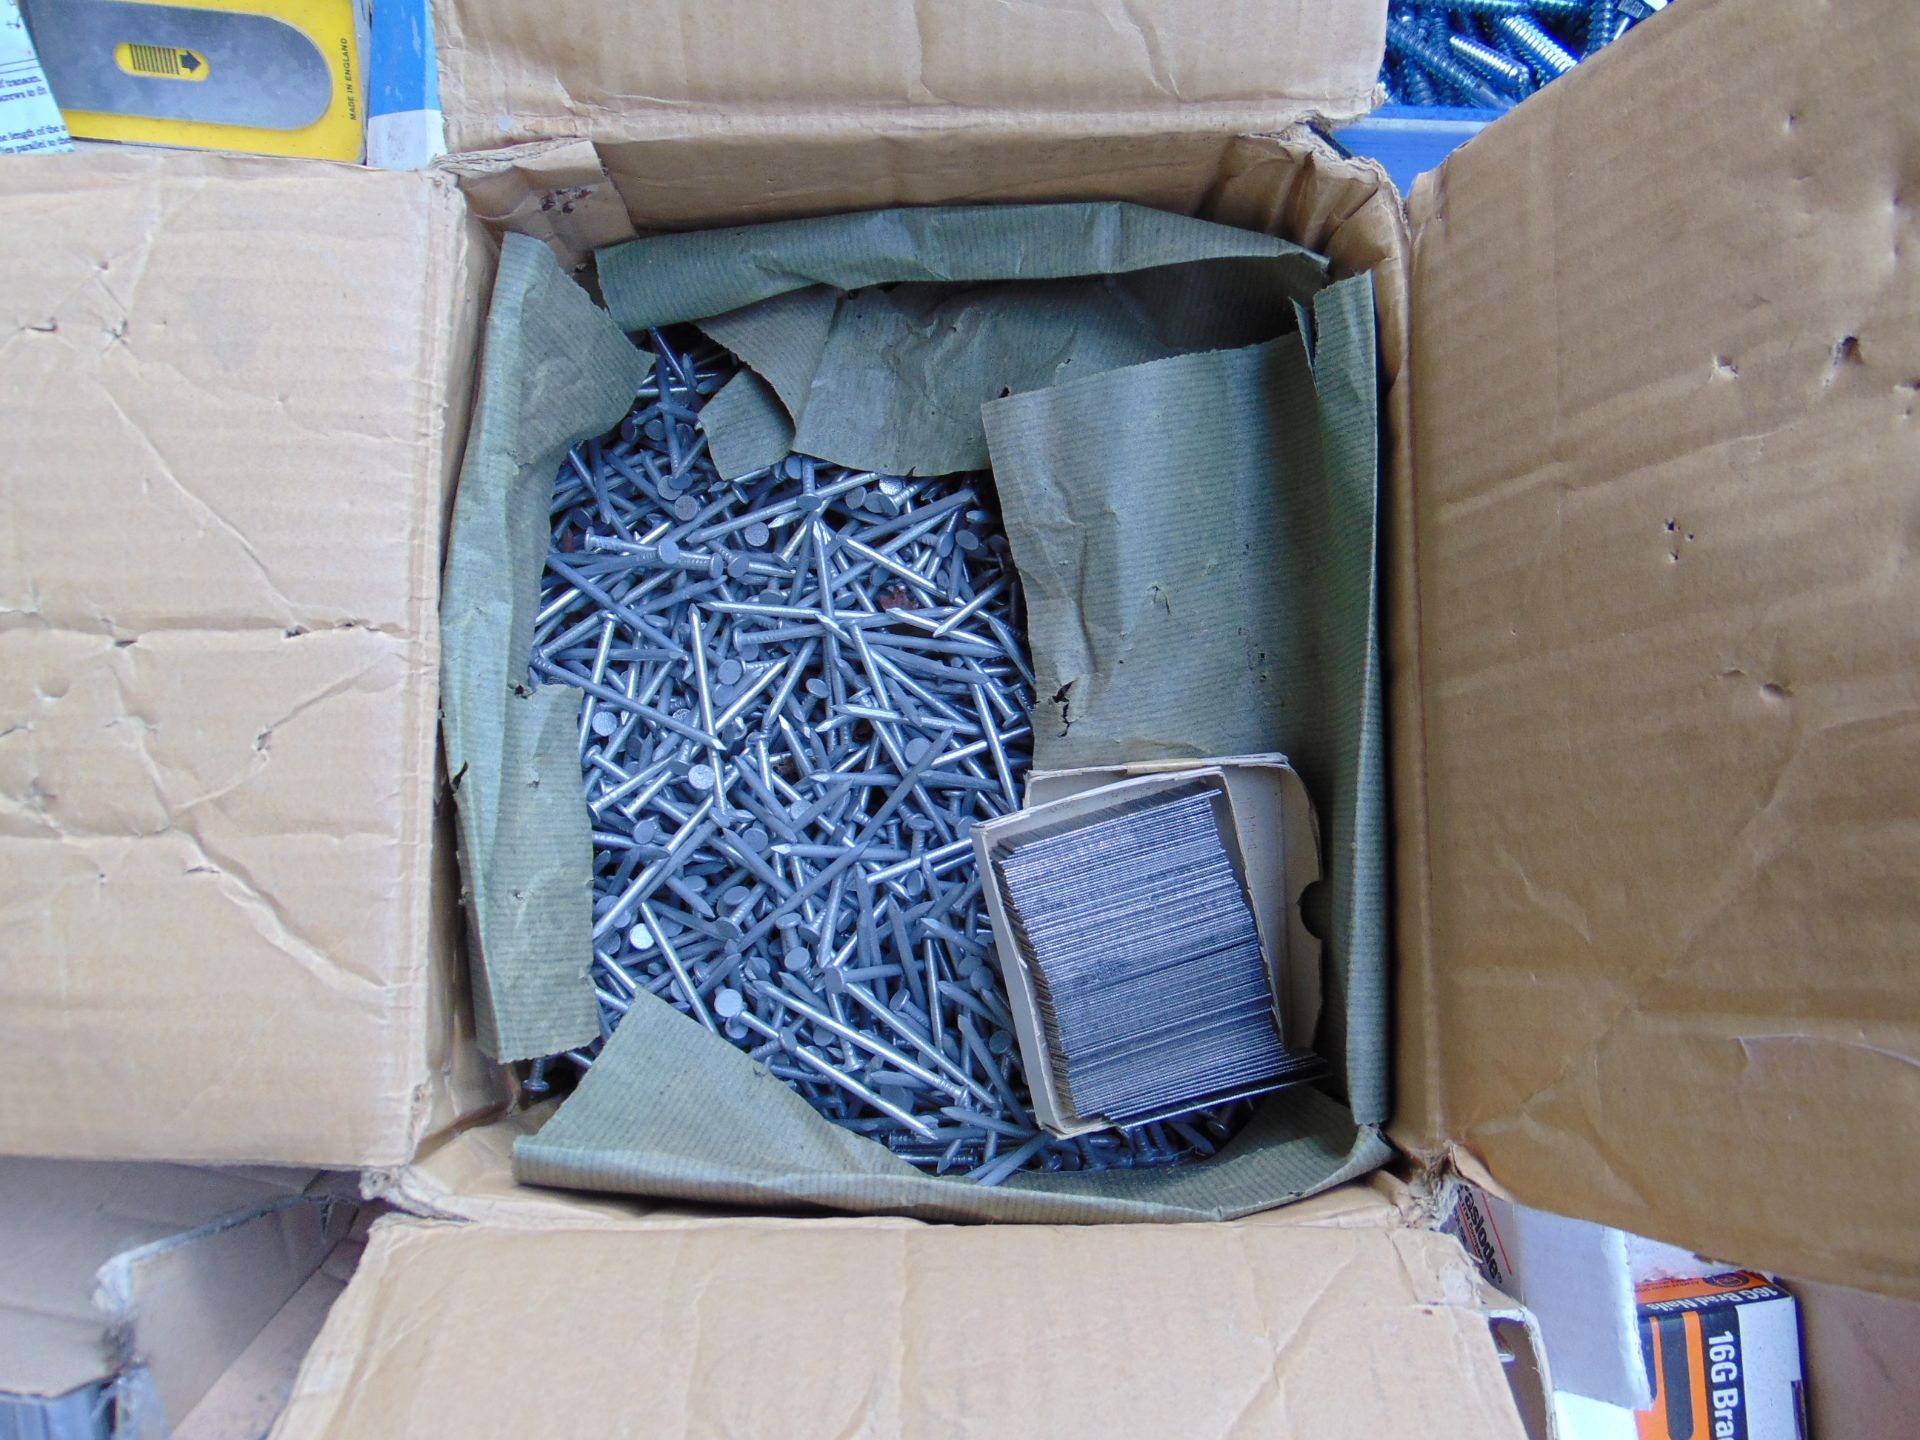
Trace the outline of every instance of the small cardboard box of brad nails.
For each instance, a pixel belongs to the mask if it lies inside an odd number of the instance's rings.
[[[1310,796],[1284,756],[1272,754],[1193,761],[1169,761],[1036,772],[1029,777],[1024,810],[974,828],[975,853],[982,876],[994,875],[993,847],[1056,823],[1090,817],[1118,802],[1147,798],[1176,784],[1196,780],[1217,786],[1222,835],[1253,910],[1272,989],[1276,1025],[1288,1047],[1304,1052],[1312,1047],[1320,1006],[1320,940],[1308,927],[1302,910],[1308,889],[1320,879],[1319,838]],[[1073,1114],[1054,1082],[1049,1040],[1027,964],[1016,941],[1002,885],[994,882],[983,887],[1037,1120],[1050,1132],[1068,1137],[1105,1128],[1109,1121]]]

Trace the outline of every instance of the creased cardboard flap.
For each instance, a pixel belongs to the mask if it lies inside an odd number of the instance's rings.
[[[385,1221],[303,1370],[277,1440],[342,1440],[407,1433],[481,1437],[552,1434],[855,1436],[1124,1436],[1511,1437],[1522,1434],[1481,1305],[1486,1300],[1450,1237],[1379,1226],[1245,1224],[1167,1227],[951,1227],[896,1221],[650,1220],[624,1226],[522,1228]],[[530,1377],[527,1326],[501,1316],[539,1317],[540,1357]]]
[[[435,885],[437,595],[445,499],[464,406],[463,334],[484,256],[473,252],[458,192],[442,178],[151,151],[102,150],[9,160],[0,179],[0,432],[0,870],[0,1052],[31,1078],[0,1097],[0,1151],[48,1155],[356,1165],[404,1161],[424,1131],[474,1107],[487,1084],[471,1067],[454,1076],[449,909]]]
[[[449,147],[454,153],[558,135],[598,139],[692,129],[871,128],[876,111],[910,112],[919,122],[1018,125],[1041,113],[1075,114],[1092,130],[1151,115],[1155,129],[1270,130],[1308,114],[1349,119],[1369,109],[1384,42],[1385,0],[1213,0],[1074,0],[1010,5],[994,0],[808,0],[771,5],[755,0],[711,0],[696,7],[646,0],[620,5],[574,0],[531,6],[516,0],[442,0],[435,6]]]
[[[1920,985],[1920,905],[1920,572],[1912,553],[1920,525],[1920,281],[1912,212],[1920,123],[1910,92],[1920,32],[1898,0],[1828,6],[1687,0],[1487,130],[1414,191],[1417,497],[1434,950],[1427,1024],[1440,1073],[1443,1126],[1521,1200],[1791,1274],[1920,1295]]]
[[[165,1436],[340,1241],[354,1213],[305,1172],[38,1160],[0,1159],[0,1230],[9,1241],[0,1254],[0,1432],[12,1436],[96,1433],[91,1415],[75,1429],[67,1428],[88,1411],[109,1413],[116,1437]]]

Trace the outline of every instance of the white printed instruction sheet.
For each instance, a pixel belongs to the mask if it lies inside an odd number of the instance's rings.
[[[15,0],[0,0],[0,154],[71,149],[71,140]]]

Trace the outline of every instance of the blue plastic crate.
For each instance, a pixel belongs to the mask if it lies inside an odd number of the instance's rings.
[[[1456,147],[1470,139],[1503,112],[1489,109],[1387,105],[1363,120],[1341,129],[1332,137],[1351,153],[1380,161],[1403,195],[1410,189],[1414,176],[1438,166]]]

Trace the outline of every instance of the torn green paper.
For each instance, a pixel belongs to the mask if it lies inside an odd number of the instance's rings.
[[[1377,389],[1371,280],[1359,276],[1324,289],[1312,302],[1313,362],[1298,332],[1256,347],[1176,357],[990,403],[984,410],[1001,510],[1023,585],[1037,686],[1035,767],[1051,770],[1141,761],[1284,752],[1310,788],[1322,826],[1332,920],[1320,1049],[1341,1073],[1360,1121],[1384,1121],[1387,1030],[1384,765],[1377,630]]]
[[[752,370],[741,370],[716,393],[702,409],[701,420],[709,439],[709,453],[722,476],[741,477],[758,470],[768,469],[791,453],[793,433],[792,424],[776,393]]]
[[[515,1175],[523,1182],[714,1203],[906,1214],[935,1221],[1162,1222],[1233,1218],[1318,1192],[1378,1168],[1391,1154],[1375,1128],[1357,1126],[1345,1106],[1307,1086],[1268,1101],[1218,1156],[1201,1163],[1167,1167],[1016,1175],[1001,1187],[982,1187],[957,1177],[931,1177],[875,1143],[825,1119],[764,1066],[644,990],[580,1086],[538,1133],[515,1143]]]
[[[449,771],[455,786],[463,880],[480,964],[473,967],[481,1044],[502,1062],[551,1054],[591,1040],[599,1032],[588,971],[591,960],[591,837],[580,782],[578,740],[579,691],[563,686],[530,687],[527,678],[555,474],[569,447],[618,423],[652,364],[561,269],[545,246],[520,235],[505,237],[487,326],[479,398],[458,489],[442,603],[443,722]]]
[[[1294,307],[1325,284],[1325,259],[1272,236],[1117,203],[897,210],[648,239],[615,248],[600,257],[602,286],[616,318],[629,330],[693,319],[766,383],[732,396],[703,422],[724,475],[768,464],[783,418],[785,447],[858,469],[928,475],[984,468],[988,459],[979,406],[986,401],[1173,354],[1242,346],[1270,338],[1294,324]]]
[[[1293,283],[1308,294],[1325,282],[1325,258],[1277,237],[1124,202],[1091,202],[1035,205],[912,207],[659,236],[610,248],[596,257],[602,290],[614,319],[627,330],[705,319],[816,284],[844,291],[897,282],[980,282],[1120,274],[1179,262],[1253,256],[1281,259]]]

